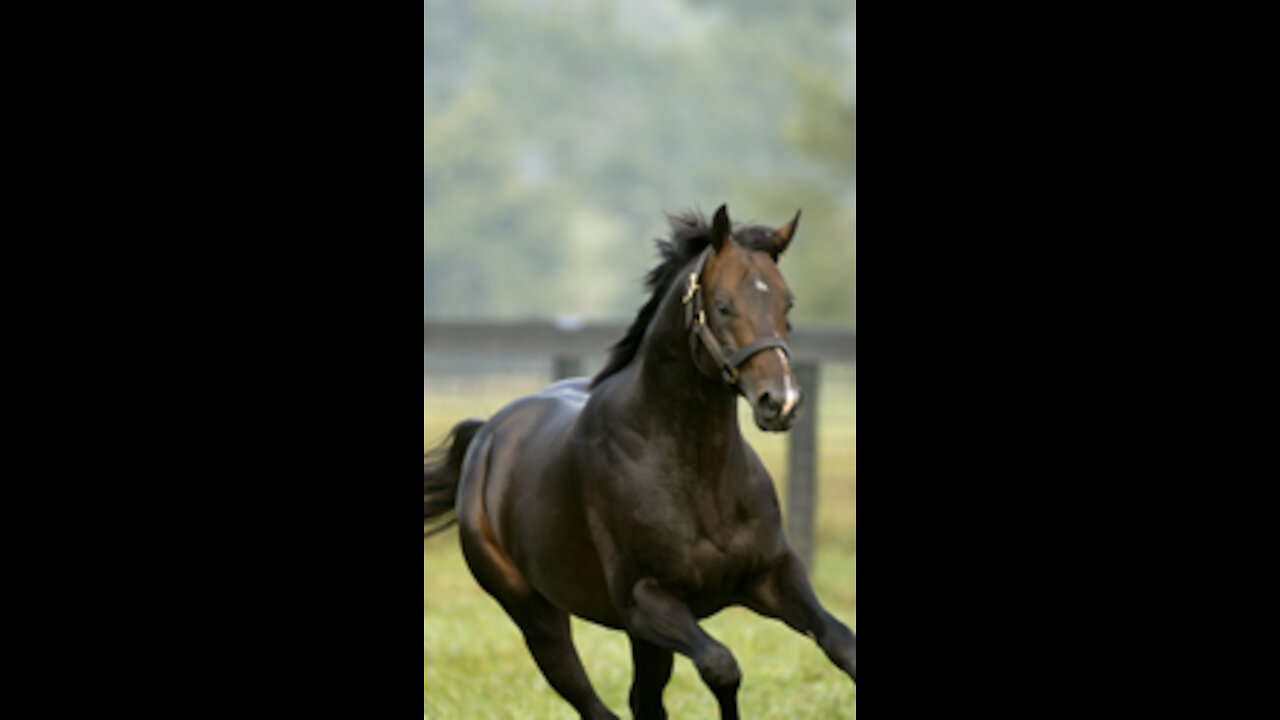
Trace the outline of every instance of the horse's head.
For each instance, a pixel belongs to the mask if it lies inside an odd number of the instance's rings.
[[[751,402],[757,426],[766,431],[786,431],[793,425],[803,397],[791,366],[787,339],[790,328],[787,315],[795,301],[776,263],[794,238],[800,216],[799,211],[789,224],[777,229],[752,226],[732,230],[726,207],[722,205],[714,216],[710,234],[710,244],[687,281],[684,298],[695,362],[704,373],[721,376]]]

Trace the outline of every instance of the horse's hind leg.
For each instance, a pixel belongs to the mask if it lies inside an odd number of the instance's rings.
[[[568,616],[534,590],[497,541],[484,506],[484,495],[492,438],[482,438],[479,444],[474,441],[469,453],[470,473],[461,481],[458,507],[459,533],[464,557],[478,583],[500,603],[524,634],[527,646],[543,674],[554,689],[577,710],[583,720],[620,720],[603,703],[592,688],[572,641]]]
[[[569,618],[566,614],[552,606],[539,595],[533,599],[521,601],[516,607],[503,605],[524,632],[527,646],[544,675],[555,690],[578,711],[583,720],[620,720],[603,703],[592,688],[572,641]]]
[[[671,676],[673,664],[673,654],[671,650],[661,648],[633,634],[630,634],[634,671],[634,679],[630,694],[630,704],[635,720],[667,720],[667,714],[663,705],[663,691]]]
[[[464,554],[473,574],[482,587],[498,601],[523,632],[528,647],[543,674],[554,689],[577,710],[583,720],[620,720],[602,702],[592,687],[573,644],[568,615],[554,606],[530,587],[506,554],[487,536],[485,523],[471,524],[464,519],[461,530]]]

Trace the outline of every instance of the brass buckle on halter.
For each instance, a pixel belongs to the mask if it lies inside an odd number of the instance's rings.
[[[693,298],[695,294],[700,288],[697,279],[697,272],[689,274],[689,287],[682,300],[682,304],[688,304]]]

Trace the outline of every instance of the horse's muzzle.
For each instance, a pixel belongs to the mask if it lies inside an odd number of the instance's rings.
[[[799,409],[803,403],[803,394],[800,389],[792,387],[789,391],[767,390],[759,395],[752,403],[757,426],[762,430],[770,432],[781,432],[789,430],[794,424]]]

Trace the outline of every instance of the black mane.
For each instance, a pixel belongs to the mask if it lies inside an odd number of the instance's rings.
[[[628,366],[637,354],[646,331],[660,304],[683,267],[705,249],[710,242],[710,225],[700,212],[689,210],[676,215],[668,215],[672,239],[655,241],[663,261],[647,274],[645,283],[652,291],[652,296],[641,309],[624,337],[611,348],[608,362],[592,381],[590,387],[595,388],[605,379]],[[752,226],[732,231],[733,240],[750,249],[773,252],[772,233],[764,227]]]

